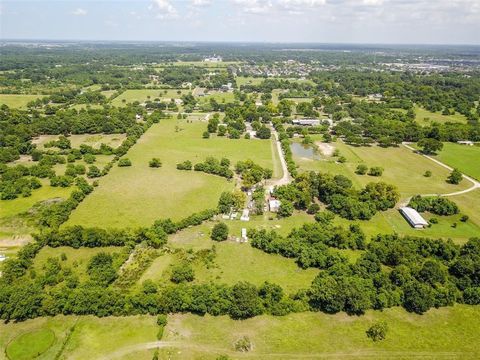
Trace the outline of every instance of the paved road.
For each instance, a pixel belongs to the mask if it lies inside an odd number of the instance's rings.
[[[464,190],[451,193],[443,194],[424,194],[421,196],[452,196],[464,194],[472,191],[478,188],[480,188],[480,182],[464,174],[462,174],[463,178],[467,180],[473,184],[470,188]],[[441,166],[451,171],[453,170],[453,168],[434,158],[430,156],[424,154],[420,154],[423,156]],[[407,143],[402,143],[402,145],[411,150],[415,152],[417,152],[417,150],[412,147]]]

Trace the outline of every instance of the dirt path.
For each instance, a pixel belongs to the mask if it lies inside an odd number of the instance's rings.
[[[462,177],[472,183],[472,186],[469,188],[464,190],[451,193],[443,194],[422,194],[422,196],[443,196],[445,197],[459,195],[467,193],[472,191],[478,188],[480,188],[480,182],[479,182],[472,178],[462,173]],[[452,172],[453,168],[430,156],[424,154],[420,154],[423,156],[441,166]],[[413,152],[417,152],[417,150],[409,145],[408,143],[402,143],[402,145],[408,149],[412,150]]]
[[[292,181],[292,177],[291,177],[287,167],[286,161],[281,147],[281,143],[279,139],[278,133],[276,130],[272,129],[276,142],[277,151],[279,156],[280,162],[282,169],[283,175],[280,179],[272,180],[268,183],[273,186],[278,186],[285,185],[291,182]]]

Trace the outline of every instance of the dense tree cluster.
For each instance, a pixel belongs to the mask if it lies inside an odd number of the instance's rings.
[[[328,206],[328,209],[347,219],[353,220],[357,219],[366,220],[370,219],[377,211],[383,211],[394,207],[399,198],[398,192],[395,186],[380,182],[367,184],[364,189],[358,190],[353,188],[351,180],[342,175],[333,175],[326,173],[315,173],[311,172],[302,174],[297,176],[294,182],[276,188],[273,194],[283,202],[289,202],[293,204],[295,208],[306,210],[313,201],[316,198]]]
[[[274,173],[271,169],[263,168],[249,159],[248,160],[242,161],[237,162],[235,166],[235,172],[240,175],[242,179],[243,187],[248,189],[252,187],[263,180],[270,179]]]
[[[444,197],[423,197],[419,195],[415,195],[409,202],[408,206],[413,208],[420,212],[430,212],[434,214],[441,215],[453,215],[459,213],[459,209],[457,205],[452,201]]]
[[[212,157],[207,157],[203,163],[198,163],[194,165],[194,171],[198,171],[205,172],[209,174],[212,174],[227,178],[227,179],[231,179],[234,175],[233,171],[229,168],[230,166],[230,160],[225,158],[218,160]]]

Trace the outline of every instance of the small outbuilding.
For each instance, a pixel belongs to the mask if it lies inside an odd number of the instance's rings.
[[[271,198],[268,202],[269,211],[272,212],[278,212],[279,209],[281,205],[281,201],[277,199]]]
[[[247,234],[247,230],[246,228],[242,228],[241,231],[241,241],[243,242],[247,242],[248,240]]]
[[[418,229],[422,229],[428,226],[429,225],[427,221],[414,209],[409,207],[403,207],[399,209],[401,210],[400,211],[403,216],[409,223],[412,227]]]

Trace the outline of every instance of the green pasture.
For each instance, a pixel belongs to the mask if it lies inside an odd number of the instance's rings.
[[[462,114],[456,113],[453,115],[444,115],[440,112],[431,112],[419,106],[415,106],[414,111],[415,109],[416,120],[418,123],[425,126],[430,125],[433,123],[438,123],[442,124],[448,122],[466,123],[467,121],[466,117]]]
[[[443,145],[443,149],[437,154],[436,158],[446,164],[454,168],[458,168],[462,172],[480,181],[480,146],[469,146],[446,142]]]
[[[44,97],[44,95],[36,95],[16,94],[0,94],[0,106],[4,104],[12,108],[25,108],[27,104],[31,101]]]
[[[356,186],[363,186],[370,182],[382,181],[397,186],[401,196],[404,199],[416,194],[440,194],[456,192],[467,188],[471,185],[464,181],[459,185],[448,184],[446,180],[449,174],[448,170],[436,164],[430,160],[402,146],[391,148],[382,148],[377,146],[363,147],[355,147],[347,145],[340,141],[331,144],[348,160],[342,164],[335,162],[336,158],[324,157],[320,160],[314,160],[293,156],[301,170],[329,172],[333,174],[341,174],[350,178]],[[369,167],[378,166],[384,168],[383,176],[379,177],[355,174],[356,167],[360,164],[364,164]],[[427,178],[423,174],[428,170],[432,172],[432,176]]]
[[[122,106],[128,103],[132,103],[136,101],[142,103],[148,100],[152,101],[157,98],[170,101],[170,99],[174,98],[181,98],[181,96],[190,92],[190,90],[182,89],[139,89],[137,90],[127,90],[120,95],[116,97],[112,100],[112,105],[117,106]],[[125,102],[122,101],[125,100]]]
[[[234,182],[217,176],[191,171],[181,171],[176,169],[176,164],[188,160],[194,163],[201,162],[208,156],[229,158],[234,163],[240,160],[251,159],[264,167],[273,168],[271,145],[269,140],[249,140],[243,139],[235,140],[218,137],[203,140],[202,133],[207,129],[204,122],[188,122],[184,120],[168,119],[152,126],[126,155],[132,161],[132,166],[121,168],[114,166],[108,175],[99,180],[99,187],[81,203],[72,214],[68,224],[81,224],[87,226],[118,227],[149,225],[156,219],[170,217],[177,220],[198,211],[216,206],[221,192],[233,189]],[[160,168],[149,168],[148,163],[152,157],[159,157],[164,165]]]
[[[387,309],[383,311],[369,311],[363,316],[349,316],[343,313],[332,315],[308,312],[293,314],[282,317],[261,316],[243,321],[236,321],[224,316],[218,317],[181,314],[170,316],[165,333],[165,340],[180,343],[173,349],[163,349],[161,355],[172,359],[195,358],[214,359],[221,355],[226,355],[232,358],[297,359],[304,358],[407,359],[417,358],[428,359],[474,359],[480,356],[477,334],[480,330],[480,307],[457,305],[452,307],[431,310],[423,315],[411,314],[400,308]],[[386,340],[375,342],[367,338],[365,331],[377,321],[385,321],[389,328]],[[253,351],[246,353],[239,353],[234,350],[234,342],[246,335],[253,345]]]
[[[243,85],[258,85],[262,83],[265,79],[266,78],[260,77],[250,77],[252,76],[247,77],[241,76],[239,76],[235,78],[237,86],[239,87]]]
[[[9,200],[0,200],[0,219],[14,216],[27,211],[36,203],[40,201],[43,201],[55,198],[62,198],[67,199],[74,187],[65,188],[57,187],[51,187],[48,180],[41,179],[42,187],[38,189],[33,190],[31,197],[18,197],[17,199]]]

